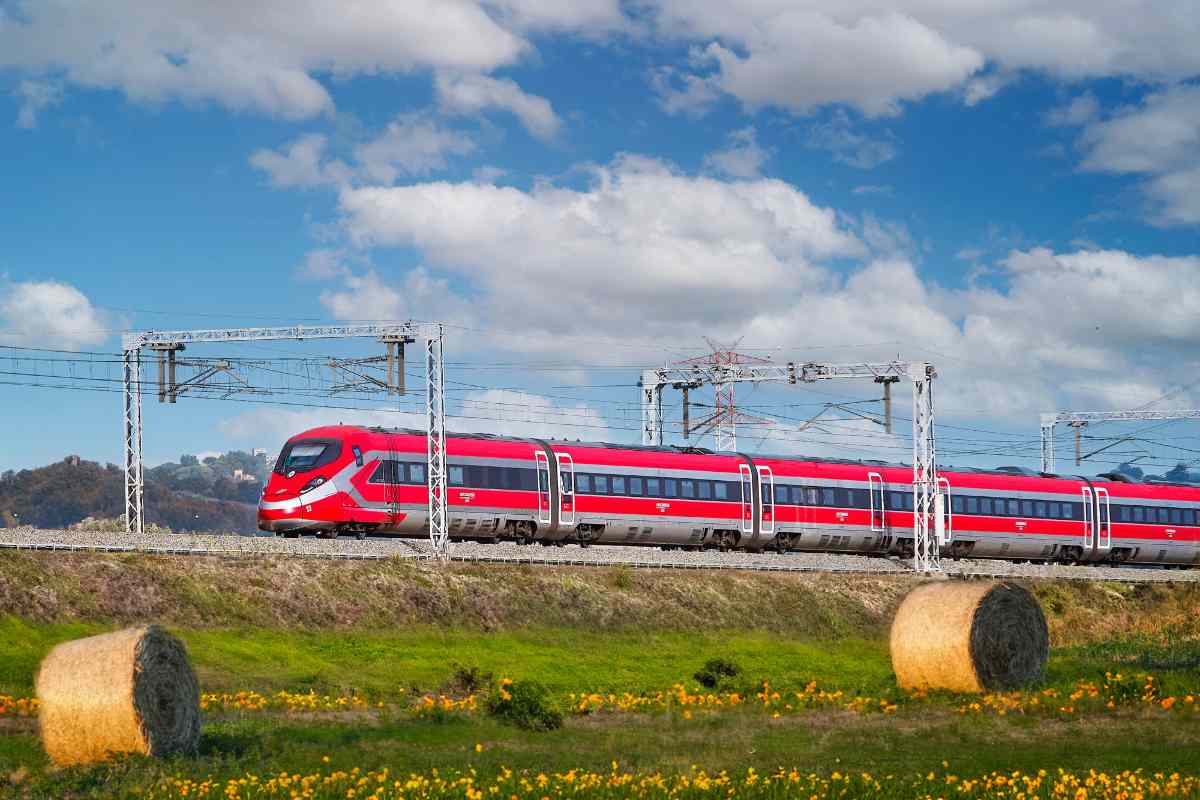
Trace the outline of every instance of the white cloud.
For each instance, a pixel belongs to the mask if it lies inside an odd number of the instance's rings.
[[[1078,127],[1094,122],[1100,115],[1100,103],[1092,92],[1086,92],[1075,97],[1066,105],[1053,109],[1045,115],[1047,124],[1058,127]]]
[[[460,433],[483,433],[509,436],[609,441],[621,435],[611,432],[609,423],[601,413],[586,403],[558,404],[548,397],[517,391],[493,389],[467,392],[457,399],[447,415],[447,426],[450,431]],[[336,424],[394,427],[424,430],[425,422],[423,412],[384,409],[327,409],[295,410],[263,408],[242,413],[218,423],[218,431],[231,441],[246,447],[263,447],[273,451],[289,438],[311,428]]]
[[[15,345],[27,345],[75,350],[86,346],[99,344],[110,336],[112,325],[84,294],[69,284],[54,281],[0,282],[0,343]]]
[[[396,3],[357,3],[352,6],[330,0],[261,0],[250,14],[241,5],[170,0],[155,3],[121,0],[85,7],[68,0],[21,2],[12,11],[0,14],[0,67],[60,72],[69,83],[91,88],[117,89],[136,102],[159,102],[172,99],[215,102],[234,110],[249,109],[290,118],[305,118],[330,111],[334,102],[316,74],[347,76],[441,68],[488,71],[513,63],[530,48],[522,36],[502,26],[482,4],[465,0],[408,0]],[[512,3],[524,19],[537,20],[536,3]],[[569,26],[572,15],[542,14],[545,24],[557,19]],[[594,18],[575,16],[581,25]]]
[[[346,264],[347,254],[345,250],[332,248],[318,248],[307,253],[303,264],[297,268],[297,275],[303,279],[312,280],[329,280],[350,274],[350,269]]]
[[[341,204],[347,233],[357,245],[416,247],[429,267],[449,277],[424,299],[405,284],[398,287],[400,317],[415,308],[461,314],[479,335],[461,347],[572,358],[611,358],[614,345],[624,358],[658,360],[672,348],[693,347],[703,334],[760,345],[856,346],[852,360],[927,357],[940,369],[939,408],[951,417],[961,414],[1025,421],[1054,406],[1116,408],[1147,402],[1179,376],[1200,369],[1194,346],[1200,334],[1200,257],[1169,258],[1090,249],[1061,254],[1042,249],[1017,250],[987,271],[988,283],[951,291],[921,277],[907,254],[918,250],[904,226],[865,216],[858,235],[844,227],[837,212],[816,207],[797,189],[775,180],[723,180],[683,175],[658,161],[628,156],[595,171],[591,187],[571,190],[544,183],[529,191],[471,183],[435,183],[342,191]],[[369,299],[387,296],[377,285],[361,284],[362,296],[326,304],[336,316],[360,316]],[[849,272],[833,264],[847,258],[865,259]],[[977,263],[982,254],[964,250],[960,258]],[[863,341],[892,343],[875,349],[856,347]]]
[[[474,115],[491,109],[503,110],[514,114],[531,134],[540,139],[546,140],[553,139],[562,127],[562,121],[545,98],[526,93],[512,80],[494,78],[479,74],[453,74],[442,72],[437,75],[435,85],[439,104],[443,112]]]
[[[1152,204],[1151,217],[1162,224],[1200,224],[1200,171],[1197,161],[1200,150],[1200,85],[1183,85],[1150,94],[1141,105],[1122,109],[1108,119],[1094,122],[1086,127],[1081,138],[1081,146],[1087,151],[1080,167],[1084,170],[1143,175],[1149,177],[1143,188]]]
[[[51,81],[27,79],[20,81],[14,94],[19,98],[20,104],[16,121],[17,128],[32,129],[37,126],[38,116],[42,111],[61,102],[63,94],[61,85]]]
[[[1034,71],[1064,83],[1111,76],[1153,82],[1181,81],[1200,72],[1200,48],[1195,47],[1200,21],[1191,0],[1166,0],[1141,6],[1131,15],[1128,3],[1061,0],[1050,9],[1038,4],[997,0],[963,3],[930,3],[919,0],[887,0],[880,2],[817,0],[800,4],[784,0],[760,0],[737,4],[716,0],[659,0],[649,4],[659,34],[706,48],[709,66],[692,65],[691,75],[671,76],[674,87],[667,95],[669,102],[691,109],[700,107],[691,98],[711,105],[713,92],[726,92],[752,107],[774,105],[802,113],[827,104],[848,104],[868,115],[896,114],[904,104],[938,92],[956,91],[968,106],[989,98],[1023,71]]]
[[[763,179],[728,182],[682,175],[661,162],[627,155],[609,166],[593,168],[593,185],[584,191],[541,184],[530,191],[473,183],[429,183],[389,188],[347,189],[340,194],[346,232],[359,244],[421,247],[430,263],[458,274],[480,289],[489,308],[476,304],[476,313],[512,320],[513,309],[524,309],[550,330],[562,331],[601,320],[610,330],[645,329],[648,335],[683,321],[692,329],[744,319],[744,309],[779,303],[784,287],[799,285],[817,275],[812,260],[864,252],[861,242],[838,224],[834,212],[816,206],[785,182]],[[588,296],[586,305],[547,299]]]
[[[260,148],[248,158],[251,165],[266,172],[274,186],[281,188],[295,187],[340,186],[355,182],[390,184],[402,176],[421,176],[447,168],[447,156],[468,154],[474,150],[474,142],[467,134],[445,127],[425,113],[400,114],[375,137],[353,147],[353,159],[349,162],[327,155],[329,140],[324,134],[304,134],[276,150]]]
[[[830,152],[836,161],[861,169],[871,169],[894,158],[897,152],[895,146],[889,141],[872,138],[854,131],[849,116],[843,111],[839,110],[833,114],[829,121],[812,126],[806,146],[810,148],[824,150]]]
[[[867,195],[892,196],[894,192],[893,186],[885,185],[865,184],[854,187],[852,193],[856,195]]]
[[[248,159],[251,165],[267,173],[273,185],[280,188],[337,185],[348,181],[352,173],[351,168],[342,161],[324,157],[328,141],[324,134],[305,134],[287,144],[281,152],[264,148],[255,151]]]
[[[753,178],[759,176],[763,165],[770,156],[770,151],[764,148],[758,143],[755,129],[752,126],[732,132],[729,136],[727,148],[708,154],[704,160],[705,165],[712,170],[736,178]]]
[[[407,114],[396,117],[377,138],[355,148],[355,153],[363,179],[370,182],[390,184],[402,175],[418,176],[446,168],[446,155],[466,155],[474,150],[474,142],[464,133],[446,128],[427,116],[418,114]]]

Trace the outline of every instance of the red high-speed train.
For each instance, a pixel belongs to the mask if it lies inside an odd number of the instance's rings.
[[[453,539],[706,548],[910,555],[913,547],[912,467],[875,462],[709,452],[700,448],[650,447],[474,435],[449,435],[447,442],[449,528]],[[1200,560],[1200,486],[1127,482],[1115,474],[1096,478],[1032,473],[1015,467],[995,470],[949,469],[939,472],[948,499],[937,526],[945,532],[944,556],[1076,562],[1125,562],[1190,566]],[[331,538],[340,534],[426,536],[428,519],[427,446],[424,432],[347,426],[313,428],[290,439],[281,452],[258,508],[259,528],[288,536],[310,531]]]

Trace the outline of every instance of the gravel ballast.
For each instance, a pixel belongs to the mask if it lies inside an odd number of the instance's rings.
[[[78,530],[49,530],[19,527],[0,530],[0,548],[165,552],[181,554],[243,556],[276,555],[327,558],[429,558],[432,551],[427,540],[384,538],[326,540],[310,536],[296,539],[204,533],[147,534],[139,536],[118,532]],[[732,569],[778,571],[820,571],[866,573],[909,573],[908,563],[891,558],[835,553],[753,553],[706,551],[662,550],[653,547],[517,545],[505,542],[494,543],[456,542],[450,555],[455,561],[588,565],[627,565],[635,567],[677,569]],[[1199,570],[1171,570],[1149,567],[1070,566],[1051,564],[1022,564],[997,560],[942,560],[946,574],[1006,577],[1131,581],[1200,581]]]

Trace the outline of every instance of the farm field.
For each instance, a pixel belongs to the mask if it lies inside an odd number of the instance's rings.
[[[33,607],[10,590],[0,600],[0,792],[1,797],[273,796],[359,797],[592,796],[764,796],[1055,796],[1195,796],[1200,789],[1187,775],[1200,775],[1200,650],[1193,592],[1185,587],[1035,584],[1051,626],[1053,649],[1045,683],[1016,696],[914,695],[895,689],[887,652],[887,621],[905,585],[856,586],[848,579],[591,571],[460,571],[363,574],[332,571],[295,586],[294,607],[355,590],[345,582],[389,578],[393,589],[420,587],[432,597],[453,580],[528,592],[528,620],[481,620],[470,603],[398,624],[275,618],[236,597],[190,599],[210,564],[198,570],[167,559],[148,565],[92,556],[53,567],[60,582]],[[134,605],[115,612],[76,607],[99,569],[108,581],[134,571],[161,621],[186,642],[205,694],[204,731],[198,756],[157,761],[137,758],[89,768],[56,769],[48,764],[36,735],[36,710],[28,704],[37,663],[56,642],[150,619]],[[718,609],[708,625],[700,614],[612,620],[604,602],[587,603],[575,622],[562,612],[561,597],[593,593],[631,607],[663,602],[688,582]],[[546,687],[545,704],[563,713],[561,729],[524,730],[487,711],[498,694],[534,680]],[[720,608],[790,589],[823,606],[790,619],[767,618],[732,628]],[[189,602],[220,602],[243,607],[241,624],[197,623]],[[695,676],[712,658],[738,665],[740,674],[718,676],[715,688],[701,687]],[[270,585],[279,577],[263,564],[259,580]]]

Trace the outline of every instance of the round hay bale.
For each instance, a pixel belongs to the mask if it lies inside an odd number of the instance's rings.
[[[58,644],[43,660],[36,679],[36,693],[40,701],[39,724],[43,743],[49,757],[59,765],[99,762],[112,754],[137,753],[152,756],[196,752],[200,731],[199,687],[182,642],[159,627],[152,624]]]
[[[893,666],[900,688],[927,688],[966,692],[1011,690],[1036,682],[1044,671],[1050,645],[1046,621],[1036,598],[1024,588],[1011,583],[957,582],[928,583],[913,590],[902,602],[891,628],[890,647]]]

